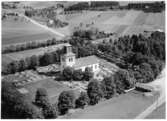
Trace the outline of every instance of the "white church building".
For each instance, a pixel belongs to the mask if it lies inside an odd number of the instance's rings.
[[[65,54],[61,55],[61,70],[65,69],[63,68],[70,66],[68,67],[72,67],[77,70],[82,69],[80,70],[85,71],[86,66],[87,67],[91,68],[93,73],[95,74],[99,72],[100,71],[99,64],[99,60],[96,56],[92,55],[94,56],[89,56],[80,58],[76,58],[76,56],[72,51],[72,47],[69,43],[69,45],[66,45],[65,48]]]

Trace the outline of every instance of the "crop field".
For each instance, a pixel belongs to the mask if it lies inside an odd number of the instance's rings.
[[[20,43],[24,42],[29,41],[39,40],[40,41],[55,37],[55,38],[57,37],[53,34],[45,30],[40,27],[37,27],[39,26],[32,24],[34,23],[31,23],[20,17],[19,18],[11,17],[9,18],[6,19],[8,20],[3,20],[2,23],[2,45],[6,45],[11,44]]]
[[[71,29],[77,26],[83,27],[87,25],[89,25],[88,28],[91,27],[95,27],[102,31],[115,33],[118,35],[129,35],[142,33],[145,31],[151,31],[159,29],[163,29],[161,30],[165,31],[165,12],[157,13],[145,13],[141,11],[129,10],[121,10],[123,11],[117,10],[119,11],[85,11],[82,13],[78,13],[70,14],[66,15],[66,20],[69,22],[70,26]],[[82,25],[82,26],[80,25],[81,23]]]

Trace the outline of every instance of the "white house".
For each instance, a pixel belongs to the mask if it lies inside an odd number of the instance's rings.
[[[71,45],[67,45],[66,47],[65,45],[65,54],[61,55],[61,69],[62,71],[65,67],[69,66],[72,67],[77,70],[82,69],[80,70],[85,71],[85,68],[88,67],[92,69],[92,72],[96,74],[98,71],[99,73],[100,68],[99,67],[99,60],[96,56],[92,55],[94,56],[89,56],[76,59],[76,57],[74,53],[73,54]]]

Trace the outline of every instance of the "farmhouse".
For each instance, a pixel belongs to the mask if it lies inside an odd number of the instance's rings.
[[[69,66],[72,67],[77,70],[82,69],[80,70],[85,71],[86,66],[87,67],[91,68],[92,72],[96,74],[98,71],[99,73],[100,68],[99,70],[99,59],[95,56],[89,56],[77,59],[76,58],[75,54],[72,52],[72,48],[71,45],[66,45],[65,48],[65,54],[61,55],[61,69],[62,71],[65,67]]]

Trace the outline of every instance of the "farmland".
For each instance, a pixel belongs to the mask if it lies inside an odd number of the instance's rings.
[[[2,45],[6,45],[10,44],[21,43],[26,42],[39,40],[40,41],[49,39],[53,38],[57,38],[57,36],[53,34],[48,31],[47,31],[28,21],[21,17],[17,18],[17,20],[13,20],[16,18],[14,17],[9,17],[11,18],[7,18],[7,20],[3,20],[2,23]]]
[[[82,13],[67,14],[66,16],[66,20],[70,23],[71,30],[72,29],[77,26],[82,27],[84,27],[83,28],[87,26],[87,28],[95,27],[102,31],[115,33],[118,35],[128,35],[137,34],[141,33],[146,30],[147,31],[151,31],[159,29],[165,30],[164,25],[165,27],[165,12],[157,13],[145,13],[141,11],[129,10],[124,10],[122,11],[119,10],[115,11],[85,11]],[[82,24],[82,25],[79,24],[83,23]]]

